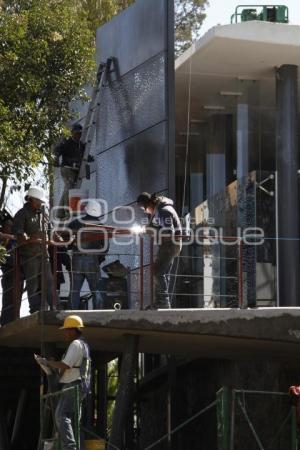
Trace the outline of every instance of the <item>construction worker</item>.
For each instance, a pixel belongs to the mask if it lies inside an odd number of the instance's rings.
[[[69,194],[69,190],[75,187],[84,153],[85,145],[80,141],[82,133],[82,125],[76,122],[72,127],[70,137],[59,144],[55,149],[55,165],[61,167],[61,174],[64,184],[64,189],[60,201],[59,206],[63,207],[68,206]],[[59,215],[63,215],[63,211],[61,211]],[[59,162],[61,157],[61,163]]]
[[[25,278],[30,312],[33,313],[41,309],[42,289],[42,275],[44,276],[47,299],[48,304],[51,306],[52,283],[52,275],[47,251],[43,244],[43,240],[47,238],[43,234],[43,225],[44,215],[42,211],[42,206],[46,201],[45,193],[43,189],[37,186],[29,189],[25,197],[26,204],[16,214],[13,220],[13,225],[12,229],[13,233],[17,238],[18,252],[20,259],[21,268]],[[42,274],[43,268],[43,251],[45,260],[45,274]],[[45,231],[48,226],[45,222]]]
[[[90,381],[90,352],[88,344],[82,338],[81,331],[84,326],[82,319],[76,315],[70,315],[65,318],[63,326],[61,328],[64,333],[64,340],[70,344],[61,361],[57,361],[47,360],[47,365],[52,368],[60,370],[60,377],[59,382],[62,388],[62,393],[59,397],[58,403],[55,412],[55,420],[57,428],[62,445],[63,450],[77,450],[72,420],[76,409],[76,404],[74,392],[70,389],[64,392],[64,390],[78,385],[79,401],[79,409],[78,413],[80,418],[81,406],[82,402],[89,389]],[[88,385],[88,389],[84,388]]]
[[[176,211],[172,200],[163,196],[152,195],[147,192],[142,192],[137,199],[137,203],[149,217],[149,227],[153,228],[157,231],[156,235],[158,247],[158,251],[154,263],[153,271],[155,298],[153,309],[163,308],[166,309],[171,307],[169,294],[170,278],[170,272],[173,264],[174,258],[180,254],[182,246],[182,242],[181,238],[182,230],[180,220]]]
[[[67,226],[78,234],[73,245],[73,254],[71,262],[71,307],[76,310],[80,309],[80,294],[84,281],[87,280],[92,295],[93,309],[103,309],[104,306],[102,296],[100,292],[100,280],[101,276],[100,265],[105,259],[105,255],[103,251],[104,243],[102,234],[99,238],[99,232],[95,231],[87,231],[93,224],[100,225],[99,218],[101,214],[101,208],[99,203],[95,200],[89,200],[85,206],[85,214],[80,220],[76,219]]]

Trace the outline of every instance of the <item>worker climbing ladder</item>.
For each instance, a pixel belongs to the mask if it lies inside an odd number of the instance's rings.
[[[100,63],[97,73],[96,80],[96,84],[93,90],[91,99],[82,132],[81,141],[85,146],[85,151],[83,157],[82,163],[79,172],[78,181],[76,182],[80,188],[81,180],[86,174],[86,162],[90,162],[91,160],[89,157],[91,149],[96,128],[96,120],[95,116],[98,109],[101,103],[101,97],[103,92],[103,88],[111,71],[111,67],[114,59],[112,57],[107,59],[106,63]]]

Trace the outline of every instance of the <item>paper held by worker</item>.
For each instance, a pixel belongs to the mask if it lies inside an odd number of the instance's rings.
[[[52,374],[52,370],[51,369],[48,365],[46,358],[41,357],[40,355],[34,354],[34,357],[36,361],[42,369],[46,374],[46,375],[50,375]]]

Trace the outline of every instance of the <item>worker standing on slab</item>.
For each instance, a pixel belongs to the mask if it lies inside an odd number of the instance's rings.
[[[170,278],[170,272],[175,258],[180,254],[182,247],[182,238],[181,240],[182,229],[179,217],[174,207],[174,202],[169,198],[162,196],[152,195],[147,192],[142,192],[137,199],[137,203],[149,217],[149,226],[155,229],[157,238],[158,250],[154,264],[153,271],[154,283],[155,301],[153,307],[155,309],[162,308],[166,309],[171,307],[169,294]]]
[[[78,177],[79,171],[83,157],[85,148],[84,144],[80,141],[83,129],[81,124],[75,123],[72,127],[71,132],[71,136],[58,145],[55,149],[55,159],[56,157],[55,165],[61,167],[61,174],[64,184],[64,189],[58,206],[64,207],[68,206],[69,194],[69,190],[75,187]]]
[[[44,276],[48,306],[51,306],[52,280],[52,275],[47,250],[44,245],[47,238],[46,233],[48,227],[42,209],[43,206],[46,202],[45,192],[42,188],[37,186],[29,189],[25,197],[26,204],[16,214],[13,220],[12,232],[17,237],[18,251],[22,271],[25,277],[30,313],[41,310],[42,290],[43,285],[42,280],[42,276]],[[43,275],[43,258],[45,258],[45,269],[46,273]],[[42,234],[44,229],[45,235]]]
[[[76,404],[74,392],[68,388],[78,386],[79,402],[79,409],[78,413],[80,418],[82,401],[89,391],[91,367],[90,352],[88,344],[83,340],[81,331],[84,326],[82,319],[76,315],[70,315],[64,320],[64,324],[61,328],[64,333],[64,339],[70,344],[61,361],[57,361],[47,360],[47,365],[54,369],[59,369],[60,373],[60,382],[62,390],[55,412],[55,420],[63,450],[77,450],[74,429],[72,424],[72,420],[76,411]],[[64,392],[65,388],[69,390]]]
[[[77,237],[74,242],[73,247],[73,253],[71,261],[71,294],[70,296],[72,309],[80,310],[80,293],[85,279],[89,286],[90,291],[92,295],[93,309],[104,309],[103,299],[100,290],[100,280],[101,276],[100,265],[105,259],[105,242],[102,235],[97,232],[97,228],[93,229],[93,225],[101,225],[98,218],[101,214],[101,207],[98,200],[90,199],[85,206],[85,215],[79,219],[72,221],[68,226],[70,229],[77,233]]]

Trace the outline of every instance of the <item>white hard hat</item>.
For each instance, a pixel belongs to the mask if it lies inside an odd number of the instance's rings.
[[[26,200],[30,197],[37,199],[44,203],[46,202],[46,198],[44,189],[38,186],[34,186],[36,187],[30,187],[26,194],[25,199]]]
[[[101,214],[101,207],[98,201],[96,200],[89,200],[85,206],[85,210],[87,214],[93,217],[97,217],[98,218]]]

